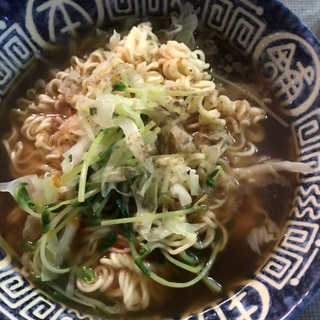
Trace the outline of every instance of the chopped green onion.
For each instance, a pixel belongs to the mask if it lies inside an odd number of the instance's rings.
[[[33,215],[37,214],[36,212],[37,208],[36,204],[30,199],[28,192],[26,188],[27,183],[21,183],[17,188],[15,194],[15,198],[19,206],[24,210],[30,214]]]
[[[192,273],[198,273],[202,270],[203,266],[202,265],[192,266],[189,265],[180,261],[179,260],[172,257],[169,253],[164,250],[162,250],[162,253],[167,260],[178,267],[184,270],[188,271]]]
[[[41,215],[42,231],[44,234],[48,232],[50,228],[50,221],[51,223],[50,216],[50,212],[46,210],[45,209]]]
[[[120,210],[120,211],[122,218],[118,219],[106,220],[107,221],[115,221],[113,220],[120,221],[120,222],[115,224],[121,224],[122,229],[125,235],[128,239],[130,239],[134,238],[134,232],[132,224],[128,219],[132,219],[134,217],[130,217],[129,211],[127,206],[126,206],[122,200],[119,199],[115,201],[117,205]],[[102,220],[101,225],[103,225],[102,222],[103,222]]]
[[[220,292],[222,288],[221,284],[216,281],[216,280],[211,277],[208,276],[203,278],[202,279],[201,281],[213,292]]]
[[[214,189],[216,184],[215,185],[215,181],[214,179],[217,175],[221,169],[221,168],[222,167],[218,166],[208,174],[205,181],[206,186],[211,187],[209,188]]]
[[[216,259],[217,254],[217,250],[218,249],[214,248],[207,262],[204,266],[202,266],[201,270],[197,275],[196,277],[188,281],[184,282],[177,282],[169,281],[159,276],[150,270],[150,278],[162,285],[169,287],[176,288],[184,288],[189,287],[206,278],[207,278],[207,275],[210,270]],[[213,282],[210,282],[211,288],[213,290],[218,293],[221,289],[221,285],[216,282],[211,281]]]
[[[180,258],[186,263],[191,266],[194,266],[198,264],[199,260],[199,259],[196,255],[189,251],[184,251],[180,253],[179,254]]]
[[[109,159],[113,151],[114,146],[116,142],[114,142],[110,144],[107,149],[104,150],[100,152],[98,156],[99,156],[99,160],[104,161],[110,160]]]
[[[92,116],[97,114],[97,108],[95,107],[91,107],[89,111],[91,117]]]
[[[112,86],[112,91],[125,91],[127,89],[127,85],[126,85],[122,82],[121,81],[116,83]]]
[[[151,272],[149,268],[142,262],[141,257],[138,253],[133,242],[129,239],[128,238],[129,247],[135,263],[139,268],[145,275],[150,276]]]
[[[139,259],[134,259],[134,261],[139,268],[145,275],[150,276],[150,268],[149,270],[147,266],[146,268],[146,265]]]
[[[30,241],[24,240],[23,240],[19,242],[20,246],[27,251],[33,252],[37,247],[37,243],[34,243]]]
[[[142,259],[143,259],[149,255],[150,251],[150,250],[147,246],[147,245],[141,242],[139,242],[140,247],[139,252],[138,252],[141,258]]]
[[[96,276],[94,270],[91,268],[86,266],[82,266],[82,267],[77,268],[76,273],[79,278],[83,280],[87,283],[89,284],[94,282]]]

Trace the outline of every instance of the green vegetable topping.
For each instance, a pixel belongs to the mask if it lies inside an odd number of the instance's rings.
[[[211,187],[209,188],[214,189],[216,185],[215,180],[215,178],[220,171],[221,171],[221,167],[219,166],[218,166],[208,174],[205,181],[206,186]]]
[[[27,183],[22,183],[16,188],[15,198],[19,206],[27,212],[30,213],[32,213],[37,210],[37,207],[35,203],[30,199],[28,192],[26,188]]]
[[[93,283],[96,277],[94,270],[91,268],[86,266],[82,266],[82,267],[77,268],[76,273],[79,278],[83,280],[88,284]]]
[[[115,83],[112,87],[112,90],[115,91],[124,91],[128,88],[127,87],[124,83],[120,81],[120,82]]]
[[[97,114],[97,108],[96,107],[92,107],[88,110],[90,111],[90,115],[92,116]]]
[[[36,248],[37,247],[37,243],[34,243],[30,241],[23,240],[19,242],[20,246],[26,250],[27,251],[33,252]]]
[[[43,233],[47,233],[49,231],[50,227],[50,212],[46,210],[44,210],[41,215],[42,229],[42,231]]]

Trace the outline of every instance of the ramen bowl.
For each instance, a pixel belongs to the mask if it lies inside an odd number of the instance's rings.
[[[278,1],[251,0],[246,1],[230,0],[192,1],[200,24],[221,43],[225,43],[232,54],[250,62],[253,69],[258,70],[265,82],[270,84],[272,94],[277,97],[277,108],[273,111],[281,123],[287,126],[292,138],[295,160],[308,164],[313,169],[311,173],[299,174],[297,185],[294,190],[281,235],[268,256],[247,282],[236,286],[217,301],[203,305],[193,311],[183,302],[186,312],[175,315],[175,318],[202,319],[291,319],[298,314],[316,293],[320,285],[320,257],[318,253],[320,245],[319,220],[319,191],[320,113],[318,109],[319,98],[320,45],[317,39],[299,19]],[[129,22],[136,23],[144,19],[158,20],[180,12],[185,5],[184,1],[91,0],[77,1],[3,0],[0,4],[0,87],[1,115],[7,114],[12,98],[13,88],[24,82],[30,84],[28,78],[36,61],[42,61],[57,54],[67,39],[81,37],[91,29],[119,26]],[[9,246],[4,245],[0,250],[0,316],[4,319],[95,319],[95,316],[74,306],[57,301],[25,279],[13,257]],[[274,133],[273,139],[281,138],[280,134]],[[3,180],[8,178],[4,172]]]

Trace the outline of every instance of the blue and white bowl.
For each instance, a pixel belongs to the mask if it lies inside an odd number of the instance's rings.
[[[189,315],[190,319],[292,319],[312,298],[320,286],[320,233],[319,229],[320,213],[320,165],[320,112],[318,106],[320,102],[319,90],[320,86],[320,43],[302,22],[277,0],[194,0],[193,4],[203,25],[216,33],[217,37],[225,39],[233,50],[253,61],[256,67],[262,71],[267,81],[272,81],[277,95],[281,98],[279,106],[291,128],[297,159],[308,164],[314,169],[314,173],[301,175],[282,237],[273,250],[268,259],[252,280],[243,287],[230,293],[229,297],[217,305],[208,306],[202,313]],[[81,34],[86,30],[105,25],[112,25],[127,19],[137,19],[144,16],[157,17],[167,16],[173,11],[178,10],[184,4],[183,0],[172,1],[158,0],[150,1],[126,0],[3,0],[0,3],[0,101],[4,102],[13,86],[44,50],[54,50],[55,44],[64,38]],[[55,319],[59,320],[84,319],[93,319],[91,316],[54,301],[25,280],[14,263],[8,251],[4,247],[0,251],[0,319]],[[0,111],[5,112],[3,102]]]

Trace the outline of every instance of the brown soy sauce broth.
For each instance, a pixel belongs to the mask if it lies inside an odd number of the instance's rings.
[[[161,317],[173,317],[178,315],[191,313],[211,305],[216,301],[223,298],[229,292],[252,279],[263,264],[277,241],[274,241],[263,247],[262,254],[258,255],[251,250],[247,242],[247,233],[243,231],[247,229],[247,222],[255,218],[250,210],[250,203],[252,199],[248,198],[243,201],[229,228],[229,241],[224,251],[220,253],[210,275],[222,285],[222,290],[220,294],[213,293],[200,283],[191,288],[181,289],[165,289],[159,303],[152,303],[147,311],[139,312],[138,318],[161,314]],[[6,125],[1,127],[1,136],[9,131],[7,110],[15,105],[16,98],[23,96],[26,90],[32,82],[39,78],[49,79],[48,69],[57,67],[63,68],[68,65],[68,59],[62,57],[69,57],[73,54],[84,54],[92,48],[92,44],[82,45],[85,49],[77,47],[77,42],[71,42],[67,47],[63,46],[55,52],[45,52],[42,59],[35,61],[34,65],[24,72],[5,98],[2,104],[1,119]],[[218,41],[214,55],[209,55],[209,61],[217,72],[243,88],[262,98],[271,98],[270,108],[276,110],[277,101],[272,101],[272,93],[268,92],[268,85],[264,86],[263,79],[257,72],[253,70],[250,63],[244,59],[230,55],[230,49]],[[271,183],[258,188],[255,193],[262,201],[272,220],[282,228],[288,216],[295,186],[295,178],[292,174],[287,176],[289,183],[285,186]],[[293,144],[290,130],[284,127],[269,115],[262,125],[265,131],[265,140],[258,145],[258,153],[267,155],[272,158],[294,160]],[[25,218],[25,214],[18,209],[8,194],[0,194],[0,230],[1,234],[15,251],[22,252],[19,243]],[[0,161],[3,169],[0,174],[1,181],[6,181],[10,179],[8,158],[2,145]],[[233,99],[246,97],[243,91],[238,91],[223,84],[218,81],[217,84],[221,91]],[[172,271],[173,281],[179,281],[179,273]],[[91,309],[85,311],[92,313]],[[100,40],[95,42],[95,47]]]

